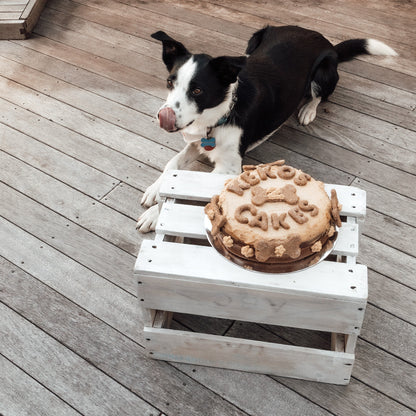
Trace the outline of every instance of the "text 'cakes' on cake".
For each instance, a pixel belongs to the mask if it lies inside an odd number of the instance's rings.
[[[331,190],[331,200],[326,193],[323,184],[302,171],[286,165],[281,161],[255,166],[243,166],[244,172],[237,177],[227,181],[221,195],[215,195],[205,208],[205,212],[211,222],[215,247],[225,255],[245,267],[272,272],[288,272],[301,269],[314,264],[332,247],[336,232],[335,226],[341,227],[340,208],[335,190]]]

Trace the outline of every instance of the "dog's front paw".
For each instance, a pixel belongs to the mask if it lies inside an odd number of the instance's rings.
[[[136,227],[136,229],[142,233],[147,233],[155,230],[157,222],[159,215],[159,206],[157,205],[153,205],[153,206],[146,210],[139,218]]]
[[[158,195],[160,186],[160,181],[158,180],[155,182],[147,188],[141,200],[141,204],[146,207],[150,207],[156,203],[158,199]]]

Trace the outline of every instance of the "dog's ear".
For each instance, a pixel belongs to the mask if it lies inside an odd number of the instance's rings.
[[[248,55],[252,54],[255,51],[262,41],[265,33],[269,26],[267,26],[262,29],[254,33],[248,42],[247,48],[245,53]]]
[[[178,42],[162,31],[159,31],[152,34],[151,37],[162,42],[163,46],[163,52],[162,57],[165,64],[169,72],[171,71],[173,67],[175,62],[179,57],[183,57],[191,54],[185,47],[182,43]]]
[[[247,58],[243,56],[238,57],[223,56],[212,59],[210,62],[211,67],[213,68],[218,78],[224,85],[228,85],[235,82],[239,73],[244,66],[246,62]]]

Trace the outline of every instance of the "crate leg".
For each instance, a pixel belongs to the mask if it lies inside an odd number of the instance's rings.
[[[152,326],[153,323],[155,318],[156,312],[156,310],[143,307],[139,304],[139,320],[142,327],[148,326]]]
[[[172,312],[162,311],[158,310],[156,312],[152,327],[155,328],[169,328],[172,320],[173,314]]]
[[[144,307],[143,305],[144,301],[143,284],[139,277],[138,284],[138,303],[139,319],[144,328],[144,326],[152,326],[153,323],[155,318],[156,310]]]
[[[346,352],[345,349],[345,335],[343,334],[335,333],[331,333],[331,349],[332,351],[341,352]]]
[[[358,335],[354,334],[347,334],[346,337],[345,352],[354,354],[355,349],[358,338]]]

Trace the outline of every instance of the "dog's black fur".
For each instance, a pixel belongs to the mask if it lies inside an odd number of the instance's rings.
[[[237,103],[234,110],[232,121],[243,128],[244,133],[241,140],[240,153],[243,155],[249,146],[275,130],[289,118],[299,105],[303,98],[311,98],[311,82],[314,81],[319,87],[319,94],[325,99],[332,93],[338,80],[337,67],[338,62],[336,48],[319,33],[293,26],[286,27],[267,27],[255,33],[249,41],[246,52],[249,56],[246,65],[239,74],[239,85],[237,91]]]

